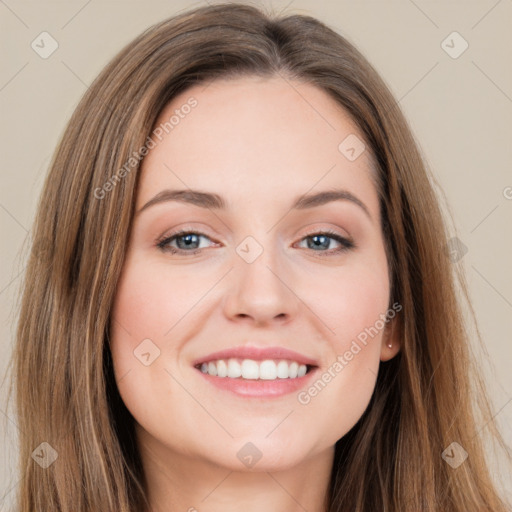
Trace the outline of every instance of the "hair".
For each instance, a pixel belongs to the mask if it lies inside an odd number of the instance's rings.
[[[403,305],[397,328],[402,350],[390,361],[381,363],[372,399],[358,423],[336,443],[326,509],[330,512],[352,511],[505,512],[507,506],[491,479],[477,422],[481,421],[508,455],[508,448],[492,418],[490,400],[471,349],[456,278],[466,301],[470,303],[461,265],[454,265],[446,255],[448,232],[433,185],[434,180],[403,114],[382,78],[358,50],[348,40],[313,17],[302,15],[274,16],[248,4],[218,4],[189,10],[151,27],[124,48],[102,71],[79,102],[55,151],[40,199],[32,231],[33,242],[23,283],[12,366],[19,431],[19,479],[17,506],[20,512],[59,510],[63,512],[136,512],[149,507],[143,469],[134,433],[134,420],[121,399],[115,382],[108,340],[111,310],[130,234],[141,161],[140,154],[163,108],[179,93],[198,83],[245,76],[276,77],[311,84],[325,92],[347,111],[359,129],[376,164],[381,217],[391,279],[390,302]],[[30,455],[44,440],[59,454],[56,462],[43,470]],[[455,470],[440,455],[455,440],[470,456]]]

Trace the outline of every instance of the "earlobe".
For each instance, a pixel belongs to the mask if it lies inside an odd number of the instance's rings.
[[[381,352],[380,361],[387,361],[395,357],[400,350],[401,346],[399,335],[400,331],[398,327],[396,318],[391,320],[390,325],[387,325],[382,339]]]

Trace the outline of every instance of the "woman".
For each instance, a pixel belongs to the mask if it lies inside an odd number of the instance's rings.
[[[251,6],[228,4],[195,9],[154,26],[126,47],[105,69],[88,90],[69,123],[55,156],[43,192],[34,229],[34,244],[49,249],[32,253],[25,281],[15,354],[16,388],[20,430],[21,476],[18,510],[101,511],[255,510],[364,511],[506,511],[486,466],[479,426],[491,418],[483,384],[470,353],[450,263],[445,253],[447,234],[429,176],[406,121],[389,91],[370,64],[349,42],[313,18],[298,15],[273,19]],[[486,426],[503,443],[491,420]]]

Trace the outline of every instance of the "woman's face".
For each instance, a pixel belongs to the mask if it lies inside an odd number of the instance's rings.
[[[328,450],[357,423],[370,401],[381,361],[396,355],[398,342],[383,319],[396,313],[389,308],[388,267],[380,224],[378,195],[372,180],[369,152],[364,148],[359,130],[334,100],[314,86],[276,78],[247,78],[198,85],[177,96],[161,114],[142,168],[129,247],[116,294],[111,325],[111,348],[120,396],[135,419],[139,439],[152,453],[204,461],[234,470],[287,468]],[[328,191],[344,191],[340,196],[307,198]]]

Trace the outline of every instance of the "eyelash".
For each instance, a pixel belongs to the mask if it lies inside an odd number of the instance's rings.
[[[314,231],[305,235],[300,241],[317,236],[326,236],[336,241],[341,244],[341,247],[324,251],[319,251],[317,255],[321,257],[333,256],[342,253],[346,252],[357,247],[353,241],[345,238],[333,231],[329,230],[325,230],[321,231]],[[204,237],[209,238],[206,234],[199,232],[185,229],[176,232],[168,236],[167,235],[161,238],[156,241],[156,246],[164,252],[169,252],[173,254],[184,255],[194,255],[199,253],[204,249],[197,249],[189,251],[172,247],[167,244],[183,235],[198,235]],[[312,251],[316,253],[318,251]]]

